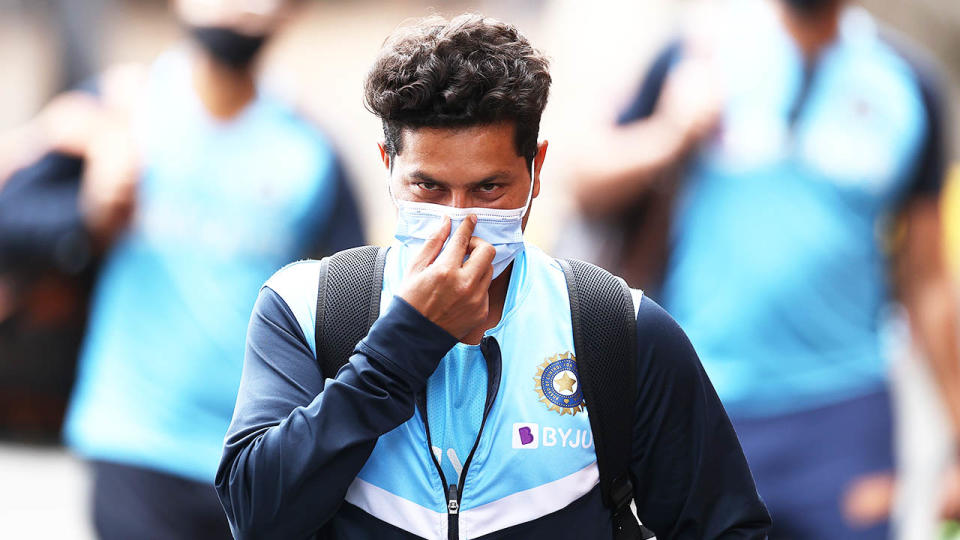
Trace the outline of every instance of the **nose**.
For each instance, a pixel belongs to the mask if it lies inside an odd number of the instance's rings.
[[[450,199],[448,205],[455,208],[470,208],[472,203],[470,199],[469,194],[466,190],[451,190]]]

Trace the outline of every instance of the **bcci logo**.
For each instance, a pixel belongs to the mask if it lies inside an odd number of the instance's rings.
[[[536,382],[535,390],[539,396],[541,402],[545,403],[549,409],[557,412],[561,415],[569,414],[573,415],[585,409],[582,391],[579,386],[575,356],[571,352],[548,357],[538,368],[537,375],[533,378]]]

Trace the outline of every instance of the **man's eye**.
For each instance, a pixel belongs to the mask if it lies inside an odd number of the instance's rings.
[[[429,191],[433,191],[439,189],[439,187],[437,184],[430,182],[421,182],[417,183],[417,185],[421,189]]]
[[[488,184],[483,184],[478,187],[479,191],[484,192],[492,192],[496,190],[499,186],[499,184],[495,184],[492,183]]]

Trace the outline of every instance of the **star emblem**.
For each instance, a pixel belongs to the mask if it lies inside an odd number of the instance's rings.
[[[570,371],[564,371],[559,379],[554,379],[554,387],[559,392],[568,392],[572,394],[574,392],[574,388],[577,382],[573,377],[570,377]]]
[[[535,378],[535,389],[540,401],[546,405],[549,409],[563,415],[574,415],[585,410],[583,395],[578,383],[578,376],[575,356],[570,351],[562,354],[557,354],[547,358],[539,365]]]

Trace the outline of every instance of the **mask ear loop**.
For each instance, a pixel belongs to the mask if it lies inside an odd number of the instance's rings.
[[[392,180],[393,158],[391,158],[389,167],[387,171],[387,184],[388,194],[392,203],[396,209],[399,209],[400,207],[398,200],[393,193],[391,184]]]
[[[535,181],[535,166],[536,168],[535,157],[531,162],[530,170],[531,176],[531,180],[527,199],[524,208],[524,215],[529,209],[530,205],[532,201],[532,197],[533,189]]]

